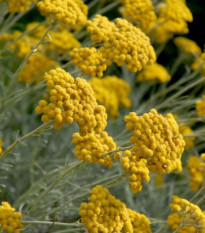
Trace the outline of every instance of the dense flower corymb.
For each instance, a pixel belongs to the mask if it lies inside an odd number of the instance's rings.
[[[147,219],[145,215],[137,213],[130,209],[126,208],[125,204],[111,195],[107,189],[101,186],[97,186],[92,189],[88,203],[82,203],[80,210],[81,222],[84,223],[87,229],[88,233],[137,233],[141,232],[144,233],[151,233],[150,224],[149,220]]]
[[[20,233],[20,229],[24,228],[23,227],[23,225],[20,220],[22,218],[22,214],[20,212],[16,212],[14,207],[13,209],[10,204],[7,202],[2,202],[0,206],[0,230],[7,231],[5,232],[12,233]]]
[[[125,116],[126,128],[132,130],[133,134],[130,138],[130,142],[133,144],[132,149],[134,152],[137,161],[139,161],[143,158],[147,160],[147,165],[150,170],[155,172],[159,174],[168,173],[174,170],[181,171],[182,168],[181,163],[181,157],[184,150],[185,143],[182,136],[179,132],[179,128],[177,123],[171,113],[167,114],[165,117],[160,114],[153,108],[149,113],[146,113],[141,116],[137,116],[136,112],[132,112],[127,116]]]
[[[154,9],[154,7],[151,0],[122,0],[123,8],[123,10],[122,15],[129,21],[133,23],[143,31],[146,32],[148,32],[154,24],[154,23],[156,19],[156,15]]]
[[[54,18],[56,21],[61,22],[67,26],[72,26],[76,27],[76,26],[85,24],[86,23],[88,10],[86,5],[80,0],[42,0],[36,4],[40,12],[43,16]]]
[[[163,83],[166,82],[170,81],[171,78],[165,67],[162,66],[162,65],[155,63],[150,65],[145,66],[143,70],[137,75],[137,80],[140,81],[149,81],[156,80]]]
[[[8,11],[11,12],[15,12],[13,13],[19,12],[23,12],[29,10],[30,5],[35,1],[33,0],[17,0],[19,1],[11,0],[6,0],[6,1],[8,4]],[[1,3],[2,0],[0,0]]]
[[[197,232],[204,233],[205,231],[205,215],[203,211],[196,205],[192,203],[185,199],[183,199],[177,196],[173,196],[173,202],[169,205],[172,210],[172,215],[168,215],[168,220],[167,222],[170,228],[174,231],[183,224],[185,225],[176,232],[180,233],[188,233],[186,232],[199,233]]]

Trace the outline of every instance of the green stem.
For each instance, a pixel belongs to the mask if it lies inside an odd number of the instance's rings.
[[[116,152],[128,150],[132,148],[132,146],[127,146],[129,147],[120,147],[114,150],[110,151],[107,152],[102,155],[104,156],[109,155],[115,153]]]
[[[96,12],[95,16],[97,14],[101,14],[101,15],[106,13],[107,12],[111,10],[121,4],[119,3],[121,2],[115,1],[105,7]]]
[[[51,225],[60,226],[75,227],[80,227],[80,228],[84,226],[85,225],[78,222],[76,223],[64,223],[60,222],[44,221],[20,221],[24,224],[33,224],[37,225],[35,224],[40,225],[48,225],[53,226]]]
[[[177,59],[176,59],[171,68],[169,72],[172,77],[176,72],[181,63],[184,61],[185,57],[185,55],[181,53]]]
[[[7,148],[5,152],[0,156],[0,161],[4,158],[5,158],[8,153],[12,150],[21,142],[32,136],[36,135],[35,134],[43,129],[51,123],[51,121],[47,122],[43,124],[39,127],[29,133],[18,139],[11,145]]]

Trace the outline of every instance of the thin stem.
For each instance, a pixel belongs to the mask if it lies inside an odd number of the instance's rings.
[[[20,221],[24,224],[28,224],[47,225],[63,226],[74,227],[83,227],[84,225],[78,222],[74,223],[64,223],[60,222],[44,221]]]
[[[103,154],[103,156],[112,154],[116,152],[128,150],[132,148],[132,146],[127,146],[129,147],[120,147],[114,150],[110,151],[109,151]]]
[[[193,202],[194,199],[198,197],[201,193],[202,192],[202,190],[203,192],[205,187],[203,185],[200,190],[188,201]]]
[[[29,133],[18,139],[11,145],[7,148],[5,152],[0,156],[0,161],[4,158],[5,158],[8,153],[12,150],[21,142],[32,136],[36,135],[35,134],[43,129],[51,123],[51,121],[47,122],[43,124],[39,127]]]
[[[96,14],[102,14],[100,15],[104,14],[110,10],[111,10],[120,4],[120,2],[116,1],[113,2],[105,7],[99,10]]]

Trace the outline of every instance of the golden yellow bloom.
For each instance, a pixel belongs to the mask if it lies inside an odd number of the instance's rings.
[[[167,114],[165,117],[160,114],[153,108],[149,113],[146,113],[141,116],[137,116],[136,112],[132,112],[127,116],[125,116],[126,128],[132,130],[133,134],[130,138],[130,142],[133,144],[132,149],[134,152],[136,157],[136,161],[139,161],[143,158],[147,160],[147,165],[150,170],[159,174],[169,173],[175,170],[182,171],[181,161],[181,157],[184,150],[185,143],[182,136],[179,132],[179,128],[177,123],[171,113]]]
[[[122,11],[123,17],[124,17],[129,21],[137,25],[141,30],[145,32],[149,32],[149,31],[154,24],[154,23],[156,19],[156,15],[154,9],[154,7],[151,0],[124,0],[122,1],[123,7],[123,13]]]
[[[0,137],[0,155],[1,155],[3,150],[2,149],[2,139]]]
[[[78,133],[74,133],[72,143],[75,144],[75,154],[74,154],[79,160],[83,160],[87,162],[98,163],[98,164],[108,166],[110,169],[114,163],[109,155],[103,156],[103,154],[109,151],[116,149],[116,145],[112,137],[108,136],[108,133],[105,131],[101,131],[103,132],[99,134],[93,133],[95,132],[89,133],[88,133],[84,136],[82,136]]]
[[[202,100],[200,100],[196,101],[196,109],[198,113],[198,116],[201,117],[205,115],[205,95],[202,95]]]
[[[20,220],[22,218],[22,214],[20,212],[16,212],[14,207],[13,209],[10,204],[7,202],[2,202],[0,206],[0,227],[1,232],[2,230],[7,232],[10,233],[20,233],[20,229],[24,228],[23,227],[23,225]]]
[[[107,69],[107,64],[106,59],[104,59],[101,53],[96,48],[92,47],[93,48],[74,48],[69,54],[72,60],[72,63],[80,68],[85,75],[89,75],[92,77],[101,77],[103,76],[103,72]]]
[[[205,53],[204,54],[203,52],[199,58],[195,58],[195,59],[192,65],[191,66],[192,70],[197,70],[201,65],[201,69],[200,71],[202,75],[205,75]]]
[[[119,232],[128,233],[140,233],[138,232],[147,233],[151,233],[150,224],[149,220],[147,219],[145,215],[137,213],[130,209],[126,208],[126,205],[122,202],[109,193],[109,191],[101,186],[97,186],[92,189],[88,203],[82,203],[80,209],[81,222],[84,223],[87,229],[88,233],[99,233],[97,232],[106,233],[121,233]]]
[[[161,186],[164,182],[164,178],[162,174],[157,174],[155,177],[155,184],[157,187]]]
[[[56,21],[61,22],[67,26],[72,26],[76,27],[78,25],[82,25],[86,23],[87,19],[88,8],[87,7],[81,0],[42,0],[36,4],[39,10],[42,15],[48,18],[54,18]]]
[[[8,5],[8,11],[11,12],[23,12],[29,10],[30,5],[35,1],[33,0],[17,0],[19,1],[11,0],[6,0],[6,1]]]
[[[201,155],[202,159],[201,159],[197,156],[193,155],[189,157],[187,165],[188,170],[190,174],[190,186],[192,191],[196,191],[202,184],[203,180],[203,176],[205,175],[205,163],[203,161],[203,155],[205,154],[203,154]]]
[[[146,165],[146,160],[144,159],[139,160],[141,161],[137,161],[136,157],[134,153],[128,150],[127,149],[122,157],[122,166],[124,170],[129,172],[129,184],[132,191],[132,193],[136,193],[142,190],[142,185],[141,183],[142,181],[149,182],[150,178],[149,173],[149,171]]]
[[[170,204],[170,208],[172,209],[172,214],[168,216],[168,220],[167,223],[172,230],[175,231],[180,225],[184,223],[185,224],[182,228],[177,231],[179,233],[199,233],[197,232],[204,233],[205,231],[205,215],[201,209],[196,205],[192,203],[187,200],[174,195],[173,198],[173,203]]]
[[[127,107],[127,108],[131,107],[131,101],[129,97],[130,91],[130,86],[123,80],[115,76],[106,76],[102,79],[94,78],[89,81],[94,91],[96,99],[99,103],[105,106],[106,110],[110,117],[112,119],[118,116],[119,112],[119,108],[120,106]]]
[[[56,31],[50,31],[48,36],[45,38],[46,44],[45,43],[44,49],[47,51],[54,51],[56,50],[58,54],[64,54],[70,50],[74,48],[76,48],[80,46],[80,42],[74,37],[74,35],[65,29],[62,29],[60,28]],[[28,30],[30,30],[35,27],[38,26],[36,29],[32,31],[31,36],[38,39],[39,40],[41,39],[46,30],[46,27],[42,25],[38,27],[39,23],[38,22],[34,22],[29,24],[28,24],[26,28]]]
[[[196,55],[200,56],[202,52],[200,48],[197,44],[196,42],[184,37],[177,37],[175,38],[174,39],[174,43],[180,51],[181,51],[189,55]]]
[[[166,82],[170,81],[171,78],[165,67],[157,63],[156,63],[149,65],[145,66],[143,70],[137,75],[137,80],[140,81],[149,81],[156,80],[163,83]]]
[[[115,20],[115,24],[110,22],[104,17],[97,15],[93,20],[89,21],[88,31],[91,35],[91,39],[97,42],[104,42],[102,46],[100,46],[99,50],[105,60],[107,66],[111,65],[114,61],[118,66],[126,65],[126,69],[132,72],[136,72],[140,70],[147,64],[152,64],[156,60],[156,56],[153,48],[150,43],[150,39],[139,29],[135,27],[130,23],[127,20],[118,18]],[[101,18],[103,23],[100,22]]]
[[[33,47],[37,44],[39,40],[28,35],[26,35],[24,36],[16,41],[17,42],[11,43],[11,45],[9,47],[11,50],[16,52],[17,57],[21,58],[25,57],[32,51]],[[15,32],[8,34],[10,33],[5,33],[1,35],[0,36],[0,43],[4,43],[9,42],[9,43],[16,40],[16,39],[22,35],[22,32],[18,31],[13,31]],[[41,46],[38,47],[41,48]]]
[[[93,132],[100,133],[103,131],[106,126],[107,122],[107,115],[104,106],[98,105],[94,96],[94,93],[91,86],[85,79],[79,78],[74,79],[71,75],[60,68],[55,69],[51,70],[44,75],[48,89],[47,96],[45,100],[41,100],[38,105],[36,109],[36,114],[43,114],[41,118],[43,122],[47,122],[51,119],[55,121],[54,128],[59,129],[65,124],[71,124],[74,120],[78,123],[80,134],[82,135]]]
[[[179,130],[180,134],[185,135],[189,135],[193,134],[193,131],[189,126],[185,125],[183,122],[179,124]],[[194,143],[195,137],[184,137],[185,145],[185,149],[184,147],[185,151],[186,151],[190,149],[194,146]]]
[[[39,83],[43,78],[44,73],[50,69],[51,69],[57,66],[57,63],[54,61],[48,58],[43,54],[39,53],[40,54],[35,54],[29,57],[29,58],[24,66],[18,75],[18,80],[19,82],[30,83],[33,81],[35,81],[35,83]]]
[[[160,4],[159,5],[159,16],[156,22],[155,21],[155,26],[151,34],[151,35],[156,43],[163,43],[172,38],[174,34],[185,34],[189,32],[187,22],[191,22],[193,21],[193,17],[191,12],[187,6],[185,1],[173,0],[164,0],[164,3]]]

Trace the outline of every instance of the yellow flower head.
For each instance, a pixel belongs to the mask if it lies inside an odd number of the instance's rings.
[[[137,25],[141,30],[145,32],[149,32],[149,31],[154,24],[154,23],[156,19],[156,15],[154,9],[154,7],[151,0],[123,0],[122,2],[123,6],[123,10],[122,15],[129,21]]]
[[[195,58],[195,59],[192,65],[191,66],[192,70],[196,70],[200,67],[201,68],[200,71],[202,75],[205,75],[205,53],[204,54],[203,52],[199,58]]]
[[[8,4],[8,11],[11,12],[15,12],[13,13],[20,12],[24,12],[28,10],[29,10],[30,5],[35,1],[33,0],[17,0],[19,1],[11,0],[6,0],[6,1]],[[2,0],[0,1],[1,2]]]
[[[155,63],[150,65],[145,66],[143,70],[137,75],[137,80],[140,81],[149,81],[156,80],[163,83],[166,82],[170,81],[171,78],[165,67],[162,66],[162,65]]]
[[[131,189],[133,193],[136,193],[142,190],[142,185],[141,183],[142,181],[149,182],[150,178],[149,173],[149,171],[146,165],[146,160],[144,159],[139,160],[141,161],[137,161],[136,157],[134,153],[128,150],[126,150],[122,158],[122,166],[124,170],[129,172],[129,184]]]
[[[10,204],[7,202],[2,202],[0,206],[0,224],[1,230],[5,231],[9,233],[20,233],[20,229],[24,228],[23,227],[23,225],[20,220],[22,218],[22,214],[20,212],[16,212],[14,207],[13,209]]]
[[[131,107],[131,102],[129,97],[130,91],[130,86],[123,80],[115,76],[104,76],[106,77],[102,79],[94,78],[89,81],[94,91],[96,99],[99,103],[105,106],[106,110],[110,117],[112,119],[118,116],[119,112],[119,108],[120,106],[127,107],[127,108]]]
[[[97,42],[104,42],[102,46],[99,49],[99,50],[106,62],[108,66],[114,62],[119,66],[126,65],[126,69],[132,72],[136,72],[140,70],[147,64],[152,64],[156,60],[156,56],[153,48],[150,43],[150,39],[139,29],[135,27],[130,23],[127,20],[118,18],[115,20],[115,24],[110,22],[104,17],[97,15],[97,20],[93,19],[89,24],[89,29],[88,29],[92,39]],[[101,18],[105,21],[105,25],[100,23],[99,22]]]
[[[49,18],[53,18],[57,21],[62,23],[67,26],[72,26],[76,27],[78,25],[82,25],[86,23],[88,10],[87,6],[80,0],[42,0],[36,4],[39,10],[42,15]]]
[[[39,53],[40,54],[35,54],[29,57],[29,58],[24,66],[18,75],[18,80],[19,82],[30,83],[33,81],[35,81],[35,83],[39,83],[43,78],[43,74],[50,69],[57,66],[57,63],[54,61],[48,58],[43,54]]]
[[[54,51],[56,50],[58,54],[63,54],[74,48],[76,48],[80,46],[80,42],[74,37],[74,35],[65,29],[63,29],[59,28],[58,30],[49,32],[49,37],[47,37],[45,38],[46,42],[44,49],[47,51]],[[46,30],[46,27],[42,25],[41,26],[37,26],[40,24],[38,22],[34,22],[27,25],[27,30],[33,30],[31,29],[37,27],[36,29],[32,31],[31,36],[38,39],[39,40],[41,39]]]
[[[189,135],[193,134],[193,131],[189,126],[185,125],[183,122],[179,124],[179,132],[183,135]],[[185,145],[185,151],[190,150],[194,145],[194,143],[195,137],[184,137]]]
[[[72,143],[75,144],[75,154],[74,154],[79,160],[83,160],[87,162],[98,163],[98,164],[107,166],[111,168],[113,164],[111,157],[109,155],[103,156],[103,154],[109,151],[116,149],[116,145],[112,137],[108,136],[108,132],[104,131],[103,132],[99,134],[94,133],[89,133],[84,136],[82,136],[78,133],[73,134],[73,138]]]
[[[182,136],[179,132],[179,128],[177,123],[171,113],[167,114],[165,117],[160,114],[153,108],[149,113],[146,113],[141,116],[137,116],[136,112],[132,112],[127,116],[125,116],[126,128],[132,131],[133,135],[130,137],[130,142],[133,144],[132,149],[136,157],[136,161],[139,161],[143,158],[147,160],[147,165],[150,170],[159,174],[169,173],[175,170],[181,171],[182,168],[181,163],[181,157],[184,150],[185,143]]]
[[[85,75],[89,75],[92,77],[101,77],[103,76],[103,72],[107,69],[107,64],[106,59],[104,59],[102,55],[96,48],[92,47],[93,48],[74,48],[69,54],[72,60],[72,63],[80,68]]]
[[[202,95],[202,100],[200,100],[196,101],[196,109],[198,113],[198,116],[201,117],[205,115],[205,95]]]
[[[92,189],[88,203],[82,203],[80,209],[81,222],[84,223],[89,233],[96,233],[100,232],[105,233],[137,233],[141,232],[146,233],[151,233],[150,224],[149,220],[147,219],[145,215],[137,213],[130,209],[126,208],[126,205],[118,199],[111,195],[107,189],[101,186],[97,186]]]
[[[46,123],[50,119],[54,120],[55,124],[54,127],[59,130],[65,123],[70,124],[74,121],[78,122],[79,130],[81,135],[92,132],[101,133],[106,126],[107,122],[107,115],[104,106],[98,105],[95,98],[94,93],[90,85],[85,79],[79,78],[74,79],[71,75],[60,68],[57,68],[45,73],[44,78],[46,82],[48,89],[47,95],[46,99],[40,101],[36,109],[36,114],[43,114],[41,120]]]
[[[176,37],[174,40],[174,44],[176,45],[179,50],[189,55],[196,55],[200,56],[202,52],[200,48],[197,44],[197,43],[191,40],[184,37]]]
[[[202,159],[201,159],[197,156],[193,155],[189,157],[187,165],[188,170],[190,174],[190,186],[192,191],[196,191],[202,184],[204,175],[205,175],[205,163],[203,161],[203,155],[205,154],[203,154],[201,155]]]
[[[167,223],[172,230],[175,231],[180,225],[184,223],[185,225],[176,232],[180,233],[185,233],[190,232],[195,233],[199,232],[204,233],[205,223],[205,215],[201,209],[196,205],[192,203],[185,199],[183,199],[177,196],[173,196],[173,202],[169,205],[172,210],[172,214],[168,216],[168,220]]]

